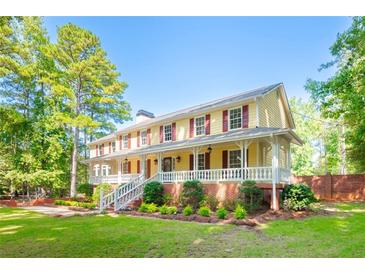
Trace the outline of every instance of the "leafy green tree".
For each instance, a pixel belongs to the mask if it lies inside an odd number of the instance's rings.
[[[57,71],[48,75],[46,81],[51,87],[51,92],[62,104],[62,108],[58,110],[55,116],[55,120],[65,124],[72,137],[73,143],[71,157],[71,181],[70,194],[72,197],[76,195],[77,173],[80,141],[80,132],[85,129],[91,133],[97,131],[105,121],[111,126],[111,121],[120,123],[129,118],[130,107],[123,99],[123,94],[127,85],[118,79],[119,75],[115,66],[108,59],[97,36],[92,33],[73,24],[67,24],[58,29],[58,37],[56,43],[47,47],[47,56],[55,61],[57,67]]]
[[[292,167],[294,175],[308,175],[334,173],[335,174],[339,173],[340,167],[339,139],[338,126],[336,122],[328,118],[324,118],[316,108],[315,103],[311,100],[306,101],[300,98],[292,97],[290,100],[290,105],[296,125],[296,133],[303,139],[304,143],[302,146],[292,146]]]
[[[0,127],[2,131],[0,138],[3,152],[0,156],[6,164],[0,173],[1,180],[11,185],[12,190],[26,189],[27,194],[31,189],[36,190],[42,189],[50,192],[57,188],[64,188],[65,172],[68,167],[67,153],[68,143],[62,124],[55,123],[53,117],[57,105],[43,80],[45,74],[55,70],[54,62],[45,55],[43,50],[50,44],[46,31],[43,27],[42,21],[39,17],[9,18],[1,21],[0,31],[4,34],[0,39],[0,59],[5,68],[1,70],[0,79],[1,83],[0,92],[3,99],[0,108],[0,115],[4,118],[0,120]]]
[[[365,166],[365,76],[365,17],[354,17],[353,22],[350,28],[344,32],[338,35],[337,39],[330,49],[333,59],[332,61],[321,66],[321,69],[335,68],[336,70],[333,76],[325,81],[321,81],[307,80],[306,89],[310,92],[312,97],[317,104],[323,116],[339,121],[344,126],[345,130],[344,136],[346,146],[342,145],[341,158],[343,162],[346,154],[348,155],[350,171],[355,172],[365,172]]]

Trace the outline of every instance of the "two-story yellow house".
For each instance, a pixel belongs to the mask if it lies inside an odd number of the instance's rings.
[[[237,194],[237,183],[248,179],[257,181],[259,186],[271,191],[272,208],[277,209],[277,189],[290,181],[290,143],[301,145],[302,141],[293,131],[295,127],[283,83],[279,83],[215,100],[157,117],[151,113],[143,110],[138,111],[135,124],[122,129],[114,133],[89,143],[90,157],[87,162],[90,168],[90,184],[108,183],[116,185],[114,192],[102,198],[102,208],[113,204],[116,210],[125,207],[129,202],[141,197],[144,185],[149,181],[156,180],[164,183],[166,191],[177,197],[185,180],[198,179],[204,184],[206,192],[217,196],[221,200],[232,197]]]

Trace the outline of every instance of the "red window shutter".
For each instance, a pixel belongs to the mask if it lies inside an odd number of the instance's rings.
[[[151,174],[151,159],[147,159],[147,167],[146,174],[147,172],[146,177],[149,178],[150,178]]]
[[[104,155],[104,144],[102,144],[101,147],[102,148],[101,151],[101,155]]]
[[[206,135],[210,135],[210,114],[207,114],[205,117],[205,133]]]
[[[140,160],[137,160],[137,172],[139,175],[140,171]]]
[[[95,148],[96,153],[96,157],[98,157],[98,145],[96,145]]]
[[[194,136],[194,118],[191,118],[190,121],[189,136],[191,138],[195,137]]]
[[[119,136],[119,149],[122,150],[122,136]]]
[[[242,108],[242,127],[244,128],[248,128],[249,120],[248,105],[244,105]]]
[[[150,145],[151,145],[151,129],[147,129],[147,144]]]
[[[229,151],[226,150],[222,151],[222,168],[228,168],[228,152]]]
[[[132,173],[131,172],[131,161],[128,161],[128,174]]]
[[[172,123],[172,141],[176,141],[176,123]]]
[[[205,155],[205,169],[210,169],[210,153],[206,152]]]
[[[228,110],[224,110],[222,113],[223,117],[222,116],[223,120],[223,132],[227,132],[228,130]]]
[[[140,131],[137,131],[137,147],[140,147]]]
[[[109,142],[109,155],[111,152],[111,142]]]
[[[190,170],[193,170],[194,168],[194,158],[193,154],[190,154],[189,157],[189,166]]]
[[[164,138],[163,137],[163,126],[160,126],[160,143],[163,143]]]
[[[131,147],[131,135],[129,132],[128,137],[128,149],[132,148]]]

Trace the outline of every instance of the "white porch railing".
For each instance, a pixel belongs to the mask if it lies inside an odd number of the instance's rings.
[[[119,183],[117,182],[123,183],[121,184],[127,183],[136,178],[140,175],[136,173],[131,173],[133,174],[123,174],[120,176],[120,180],[118,182],[118,175],[99,176],[90,176],[90,182],[91,184],[110,183]]]
[[[201,170],[186,171],[164,172],[160,172],[158,175],[158,180],[162,182],[182,182],[188,180],[193,180],[195,179],[203,181],[236,181],[249,180],[264,181],[268,181],[272,180],[272,167],[249,167],[244,169],[238,168],[219,169]]]

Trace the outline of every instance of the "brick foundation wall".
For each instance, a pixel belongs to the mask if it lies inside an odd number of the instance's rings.
[[[236,199],[239,193],[239,183],[213,183],[209,184],[204,182],[203,187],[205,195],[211,195],[217,197],[218,201],[222,202],[226,200],[231,200]],[[177,203],[183,188],[183,183],[178,183],[176,184],[173,183],[169,184],[164,184],[164,193],[170,193],[174,202]],[[271,188],[267,189],[265,185],[264,192],[264,199],[267,203],[271,203]],[[280,189],[277,189],[277,193],[280,193]]]
[[[204,192],[207,195],[212,195],[216,197],[221,202],[227,199],[235,199],[237,196],[239,192],[239,184],[235,183],[222,183],[220,184],[203,184]],[[164,184],[164,189],[165,193],[169,193],[171,194],[174,201],[178,201],[178,200],[183,188],[183,184],[181,183],[176,183],[178,184],[171,183],[173,184]]]
[[[328,200],[349,201],[361,201],[365,200],[365,173],[360,175],[334,175],[312,176],[296,176],[292,178],[292,182],[295,183],[303,182],[307,184],[314,192],[317,198],[324,200]]]

